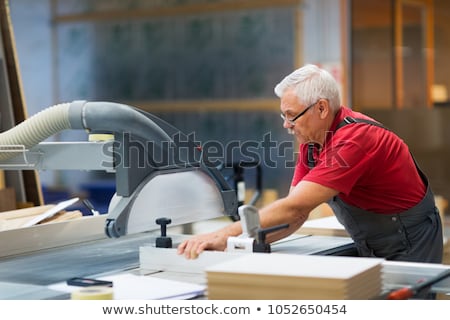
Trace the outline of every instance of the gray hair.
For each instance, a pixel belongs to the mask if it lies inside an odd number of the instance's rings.
[[[341,103],[340,98],[339,87],[336,81],[330,73],[323,69],[311,64],[307,64],[288,75],[279,83],[275,86],[274,90],[276,95],[281,98],[285,91],[293,88],[301,104],[309,105],[320,99],[328,99],[330,106],[336,112],[339,108]]]

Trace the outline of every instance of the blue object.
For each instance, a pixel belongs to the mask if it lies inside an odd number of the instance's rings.
[[[101,181],[95,181],[91,182],[81,185],[82,190],[86,191],[87,195],[87,199],[92,203],[93,208],[101,214],[107,213],[110,201],[116,191],[115,180],[103,180]]]

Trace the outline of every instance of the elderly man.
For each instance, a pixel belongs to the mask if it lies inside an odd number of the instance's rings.
[[[338,84],[328,72],[313,65],[306,65],[285,77],[275,88],[275,92],[281,100],[280,108],[283,125],[300,143],[298,159],[289,193],[286,197],[277,200],[260,210],[260,223],[263,228],[283,224],[289,224],[288,228],[269,234],[266,241],[272,242],[285,237],[299,229],[308,217],[310,211],[321,203],[328,202],[338,219],[344,226],[354,241],[359,255],[366,257],[381,257],[392,260],[441,263],[443,251],[442,225],[427,178],[419,168],[403,140],[371,118],[341,105]],[[239,221],[214,232],[194,236],[179,245],[178,253],[194,259],[204,250],[225,250],[228,236],[237,236],[243,232]]]

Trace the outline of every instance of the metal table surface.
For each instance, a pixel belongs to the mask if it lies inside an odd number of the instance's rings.
[[[156,234],[157,233],[144,233],[113,239],[108,238],[50,249],[36,251],[31,253],[0,258],[0,299],[68,299],[67,294],[50,290],[47,286],[59,282],[63,282],[72,277],[88,277],[127,272],[139,273],[146,270],[140,270],[139,248],[146,246],[154,246]],[[343,237],[299,235],[295,235],[272,244],[272,252],[277,253],[336,255],[352,255],[354,248],[351,239]],[[384,283],[391,288],[412,284],[425,275],[431,276],[450,266],[386,262],[384,269]],[[152,276],[170,279],[179,280],[180,275],[168,272],[160,272]],[[450,285],[450,278],[437,286],[437,291],[447,292]],[[186,235],[173,235],[173,244],[175,248]],[[195,276],[190,279],[181,279],[190,282],[196,282]]]
[[[72,277],[81,277],[96,274],[101,274],[115,271],[116,270],[125,270],[139,267],[139,247],[148,244],[151,240],[151,235],[145,233],[114,239],[103,239],[55,248],[38,251],[28,254],[0,258],[0,281],[37,285],[46,285],[66,280]]]
[[[72,277],[90,277],[118,273],[126,271],[134,272],[139,271],[139,247],[153,245],[158,234],[153,232],[131,235],[115,239],[109,238],[91,241],[49,249],[37,251],[30,253],[0,258],[0,299],[18,299],[42,299],[67,298],[49,290],[47,286],[59,282],[63,282]],[[273,252],[283,252],[287,250],[293,250],[297,254],[336,254],[349,248],[351,241],[347,239],[339,238],[302,235],[296,235],[295,237],[284,240],[281,245],[273,244]],[[188,236],[180,234],[172,236],[174,248]]]
[[[38,251],[28,254],[0,258],[0,281],[38,285],[46,285],[67,280],[72,277],[83,277],[139,268],[139,247],[154,243],[155,233],[142,233],[114,239],[104,239],[92,241],[50,249]],[[274,252],[291,252],[297,254],[336,254],[351,247],[351,241],[344,238],[313,236],[297,236],[285,240],[280,244],[272,246]],[[174,235],[174,247],[183,239],[187,237],[184,235]],[[297,241],[301,238],[301,244]]]
[[[148,246],[154,246],[156,234],[152,232],[126,236],[116,239],[104,239],[86,242],[50,249],[36,251],[31,253],[0,258],[0,299],[68,299],[69,297],[66,293],[50,290],[47,286],[59,282],[63,282],[72,277],[88,277],[127,272],[138,273],[144,271],[140,269],[139,247]],[[300,235],[296,235],[282,240],[272,245],[272,252],[279,253],[334,255],[351,255],[354,249],[352,241],[348,238],[341,237]],[[390,289],[415,283],[423,276],[432,276],[449,267],[440,265],[418,264],[387,262],[384,266],[384,286]],[[159,272],[151,275],[163,278],[191,282],[195,282],[196,277],[179,279],[180,275],[169,272]],[[450,278],[436,286],[437,292],[448,292],[450,285]],[[180,234],[172,236],[174,247],[188,236]]]

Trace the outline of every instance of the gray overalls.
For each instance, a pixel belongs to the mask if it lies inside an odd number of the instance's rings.
[[[417,169],[427,188],[426,194],[417,205],[403,212],[394,214],[378,214],[347,204],[337,196],[330,200],[329,204],[333,210],[338,220],[345,228],[352,238],[356,246],[359,256],[366,257],[382,257],[388,260],[437,263],[442,263],[443,253],[443,244],[442,225],[438,210],[435,205],[434,197],[426,177],[416,164]],[[384,128],[381,124],[363,119],[356,119],[347,117],[338,127],[339,128],[348,123],[361,122],[379,126]]]

